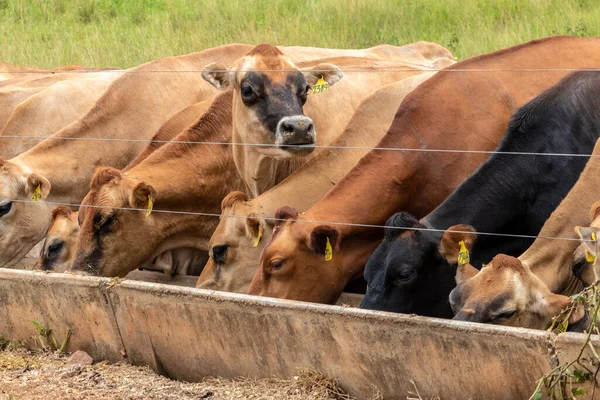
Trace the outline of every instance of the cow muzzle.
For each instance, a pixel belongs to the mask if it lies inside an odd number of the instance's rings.
[[[305,155],[309,154],[314,150],[316,141],[316,132],[313,121],[308,117],[302,116],[283,117],[279,122],[276,129],[276,137],[275,144],[281,149],[296,155]]]

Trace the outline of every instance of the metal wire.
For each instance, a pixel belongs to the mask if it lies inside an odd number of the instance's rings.
[[[451,66],[441,69],[433,67],[429,65],[399,61],[396,63],[411,65],[430,71],[447,72],[502,72],[573,72],[577,71],[590,72],[600,72],[600,68],[504,68],[498,69],[494,68],[486,69],[471,69],[451,68]],[[15,74],[63,74],[76,73],[74,74],[105,72],[124,73],[200,73],[204,70],[133,70],[113,69],[101,70],[89,70],[51,71],[0,71],[0,73]],[[349,69],[341,68],[344,73],[386,72],[419,72],[413,68],[367,69]],[[279,70],[275,69],[267,70],[210,70],[218,73],[227,72],[289,72],[293,70]],[[311,72],[332,72],[332,69],[316,70],[311,69]],[[394,60],[373,60],[376,62],[394,63]]]
[[[560,153],[520,152],[516,152],[488,150],[472,150],[450,149],[407,148],[350,146],[322,145],[314,145],[313,148],[328,149],[346,149],[388,151],[425,152],[442,153],[493,154],[516,155],[531,155],[574,157],[595,157],[600,156],[600,154]],[[7,136],[0,136],[0,139],[31,139],[54,140],[70,140],[93,141],[128,142],[161,143],[189,144],[202,145],[224,145],[237,146],[260,147],[275,147],[279,148],[284,147],[299,147],[295,145],[264,144],[250,143],[214,142],[200,141],[162,140],[130,139],[106,138],[83,138],[65,137],[23,136],[9,135]]]
[[[327,221],[296,219],[285,219],[270,217],[262,217],[267,221],[279,222],[289,220],[302,223],[312,223],[325,225],[348,226],[367,228],[374,228],[400,230],[407,230],[433,232],[442,233],[446,232],[474,234],[484,236],[507,237],[530,239],[565,240],[566,241],[578,241],[582,240],[578,238],[556,237],[533,235],[511,234],[488,232],[476,232],[430,228],[412,227],[392,227],[383,225],[352,223]],[[147,212],[147,208],[119,207],[70,203],[54,202],[48,201],[36,202],[32,200],[15,199],[9,201],[21,203],[47,204],[49,205],[75,207],[86,207],[98,209],[103,209]],[[211,217],[220,218],[224,214],[186,211],[179,211],[152,209],[151,213],[160,213]],[[250,219],[250,216],[246,216],[228,215],[227,218]]]

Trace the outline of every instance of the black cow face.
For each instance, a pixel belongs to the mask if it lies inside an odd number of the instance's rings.
[[[467,240],[463,236],[471,234],[472,230],[465,226],[455,226],[450,228],[451,232],[443,234],[424,230],[426,227],[413,216],[407,213],[397,213],[387,221],[384,240],[369,259],[367,263],[364,276],[368,283],[367,292],[361,304],[361,308],[438,317],[453,317],[447,296],[455,285],[456,265],[460,248],[458,243],[462,240],[469,251],[474,241],[473,236]],[[455,232],[465,230],[464,234]]]

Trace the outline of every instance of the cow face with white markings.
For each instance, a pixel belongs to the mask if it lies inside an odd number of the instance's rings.
[[[208,64],[202,72],[204,79],[220,89],[232,87],[234,91],[233,110],[234,134],[244,143],[257,144],[256,151],[265,156],[283,159],[308,155],[313,151],[316,143],[316,132],[312,119],[304,115],[303,107],[313,86],[332,85],[341,79],[343,75],[342,71],[333,64],[323,63],[307,69],[299,70],[290,59],[274,46],[266,44],[260,44],[233,66],[228,69],[216,63]]]

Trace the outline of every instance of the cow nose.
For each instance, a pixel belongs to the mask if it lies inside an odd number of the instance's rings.
[[[315,130],[313,122],[309,117],[303,116],[295,116],[291,117],[286,117],[282,118],[278,125],[276,133],[282,145],[314,145],[316,137],[315,134]]]
[[[214,261],[218,264],[224,264],[226,258],[228,247],[227,245],[216,245],[218,246],[213,246],[212,251],[212,257]]]

